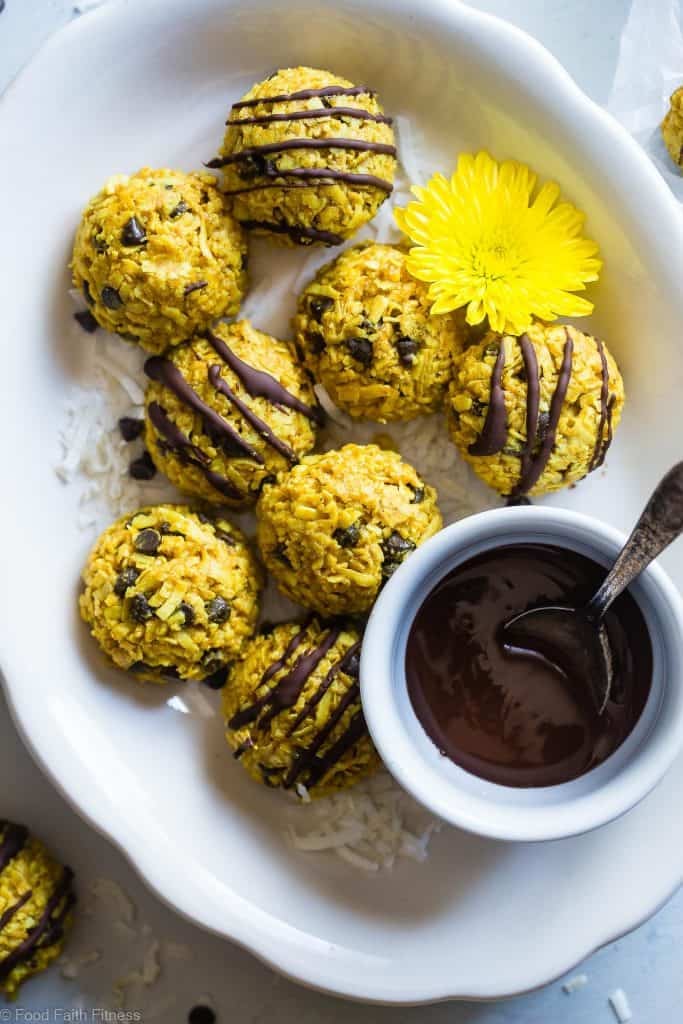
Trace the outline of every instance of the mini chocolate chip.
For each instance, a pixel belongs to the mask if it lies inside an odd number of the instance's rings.
[[[88,305],[93,305],[95,300],[90,289],[89,283],[84,280],[82,286],[82,290],[85,300]]]
[[[229,603],[223,598],[219,596],[211,600],[206,606],[207,617],[210,623],[222,624],[226,622],[230,616],[231,610]]]
[[[135,539],[134,545],[136,550],[141,553],[151,555],[156,554],[161,542],[161,535],[156,529],[150,528],[145,528],[139,533]]]
[[[130,608],[130,614],[133,619],[141,624],[153,617],[154,613],[146,597],[141,594],[137,594],[132,597]]]
[[[533,504],[530,498],[524,495],[517,496],[509,496],[505,503],[505,507],[528,506]]]
[[[74,318],[83,330],[90,334],[94,333],[98,328],[98,323],[90,310],[85,310],[74,313]]]
[[[305,332],[305,338],[312,353],[317,355],[323,352],[325,348],[325,339],[323,335],[316,330],[309,330]]]
[[[129,473],[132,478],[141,481],[147,481],[153,479],[157,472],[156,467],[148,451],[146,449],[140,457],[131,462],[129,468]]]
[[[109,246],[105,239],[98,235],[92,235],[92,242],[93,246],[98,254],[102,254],[108,251]]]
[[[240,160],[238,166],[238,172],[239,176],[242,180],[249,181],[262,176],[271,176],[278,171],[273,161],[257,154],[247,156]]]
[[[355,651],[347,660],[344,664],[343,670],[345,674],[354,678],[359,675],[360,653],[359,651]]]
[[[185,213],[189,211],[189,207],[187,203],[182,199],[170,212],[169,217],[172,219],[176,219]]]
[[[178,611],[182,613],[183,617],[183,625],[187,627],[191,626],[195,619],[195,611],[190,605],[183,601],[178,607]]]
[[[111,310],[118,310],[124,305],[118,290],[108,285],[101,290],[101,298],[104,305]]]
[[[159,524],[158,529],[162,536],[179,536],[183,538],[186,535],[179,531],[175,531],[171,530],[170,525],[167,521],[165,521]]]
[[[351,548],[355,547],[359,540],[360,536],[360,524],[354,523],[346,528],[339,528],[334,531],[333,536],[341,548]]]
[[[309,309],[311,314],[316,321],[320,324],[323,314],[327,311],[334,305],[334,301],[330,296],[310,296],[309,303]]]
[[[115,594],[120,597],[124,597],[128,588],[132,587],[137,580],[140,574],[140,570],[133,566],[130,566],[123,569],[117,576],[113,589]]]
[[[394,530],[383,543],[382,548],[386,558],[392,561],[400,560],[409,552],[415,549],[416,545],[413,541],[403,537],[400,533]]]
[[[364,366],[368,366],[372,363],[373,357],[373,348],[372,344],[368,339],[360,337],[356,337],[347,340],[347,347],[352,358]]]
[[[122,230],[121,237],[121,244],[127,247],[141,246],[147,244],[147,238],[145,229],[134,215],[127,221]]]
[[[223,688],[227,679],[228,667],[227,665],[223,665],[215,671],[201,680],[202,683],[211,689],[218,690]],[[215,1017],[210,1018],[215,1020]]]
[[[183,293],[185,297],[191,294],[196,291],[204,289],[208,286],[208,282],[204,280],[191,283],[185,286]]]
[[[144,420],[132,417],[121,417],[118,422],[119,430],[123,440],[130,443],[140,437],[144,429]]]
[[[421,503],[424,499],[425,495],[425,490],[424,486],[417,487],[413,487],[413,485],[407,485],[412,489],[414,493],[410,503],[415,504]]]
[[[398,339],[396,343],[396,347],[399,357],[400,362],[407,366],[412,366],[415,362],[419,346],[413,339],[404,336]]]

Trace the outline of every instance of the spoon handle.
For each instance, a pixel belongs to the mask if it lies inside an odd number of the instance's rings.
[[[611,604],[634,579],[670,544],[683,532],[683,462],[679,462],[662,479],[651,496],[645,508],[613,567],[597,592],[585,608],[590,620],[600,621]]]

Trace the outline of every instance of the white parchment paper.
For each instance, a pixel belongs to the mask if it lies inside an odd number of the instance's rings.
[[[670,158],[662,139],[659,126],[669,106],[669,97],[678,86],[683,85],[683,0],[633,0],[631,10],[621,38],[619,58],[614,81],[607,105],[609,110],[641,144],[665,178],[678,198],[683,202],[683,175]]]

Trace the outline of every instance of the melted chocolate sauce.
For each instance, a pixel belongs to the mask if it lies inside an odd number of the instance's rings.
[[[208,482],[220,493],[229,498],[242,499],[242,493],[236,488],[224,477],[209,468],[208,464],[208,458],[203,451],[193,444],[190,440],[167,415],[165,410],[157,402],[151,402],[147,410],[150,420],[157,431],[163,437],[166,447],[173,451],[182,461],[199,469],[203,474]]]
[[[303,245],[318,241],[328,246],[337,246],[342,244],[344,240],[341,235],[311,227],[305,227],[258,220],[248,219],[240,222],[248,230],[264,230],[274,234],[285,234],[298,244]]]
[[[505,365],[505,341],[501,339],[491,378],[489,403],[483,428],[479,438],[469,446],[468,450],[470,454],[478,456],[486,456],[496,454],[504,447],[507,437],[507,420],[502,381],[502,375]]]
[[[227,398],[270,446],[292,464],[298,461],[296,454],[287,444],[276,436],[268,425],[241,400],[232,390],[226,381],[221,377],[220,366],[214,365],[209,368],[209,378],[215,389]]]
[[[144,370],[149,378],[161,383],[170,390],[186,405],[201,416],[206,429],[221,441],[227,441],[229,448],[229,454],[234,454],[234,448],[261,465],[264,461],[263,457],[250,445],[242,437],[233,427],[200,398],[173,363],[163,357],[152,356],[145,363]]]
[[[219,168],[261,156],[292,150],[307,149],[311,150],[328,149],[338,149],[363,152],[372,152],[396,156],[396,147],[390,144],[351,138],[302,138],[284,140],[243,149],[225,156],[216,158],[208,162],[206,166],[212,168]]]
[[[379,114],[374,114],[361,108],[333,106],[311,109],[305,109],[288,113],[277,113],[260,116],[234,120],[230,119],[225,122],[227,126],[257,125],[296,120],[304,120],[322,118],[346,117],[352,119],[362,120],[392,125],[393,120],[390,116]]]
[[[389,193],[393,192],[393,187],[390,182],[370,174],[347,172],[325,168],[292,168],[284,170],[274,167],[265,171],[266,182],[262,184],[260,188],[281,187],[278,182],[271,179],[281,178],[300,178],[310,180],[314,185],[326,181],[338,181],[354,185],[373,187]],[[236,190],[229,190],[224,193],[228,196],[244,192],[243,188]],[[253,191],[260,186],[250,186],[248,191]]]
[[[224,340],[211,331],[207,331],[206,337],[218,355],[233,371],[251,397],[262,397],[276,405],[287,407],[299,412],[312,421],[321,422],[322,414],[319,408],[309,406],[288,391],[272,376],[266,372],[256,369],[238,357]]]
[[[514,615],[538,604],[584,604],[601,583],[606,571],[583,555],[551,545],[517,544],[492,549],[460,565],[436,585],[418,611],[409,634],[406,655],[407,685],[413,708],[424,729],[445,756],[473,774],[502,785],[522,787],[555,785],[573,779],[601,763],[622,744],[640,717],[651,686],[652,652],[647,626],[638,605],[627,592],[616,600],[605,619],[619,684],[618,699],[611,699],[602,717],[597,714],[583,680],[568,679],[543,660],[505,653],[500,636],[501,627]]]
[[[259,105],[310,99],[319,97],[340,96],[356,96],[363,95],[374,96],[374,92],[363,86],[353,87],[328,86],[326,87],[305,89],[288,94],[283,94],[238,101],[232,105],[232,109],[241,109]]]

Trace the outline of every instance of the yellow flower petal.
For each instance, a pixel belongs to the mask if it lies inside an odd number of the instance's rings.
[[[461,154],[450,180],[437,172],[425,186],[413,186],[411,190],[416,199],[394,212],[397,225],[413,243],[407,263],[410,274],[428,284],[433,313],[442,313],[465,307],[467,321],[474,325],[488,317],[492,329],[523,331],[535,317],[551,320],[559,316],[584,316],[592,311],[592,303],[574,293],[584,291],[587,283],[596,280],[602,267],[596,243],[582,236],[585,215],[571,204],[560,200],[559,185],[547,181],[537,191],[537,177],[529,167],[511,159],[498,164],[487,151]]]

